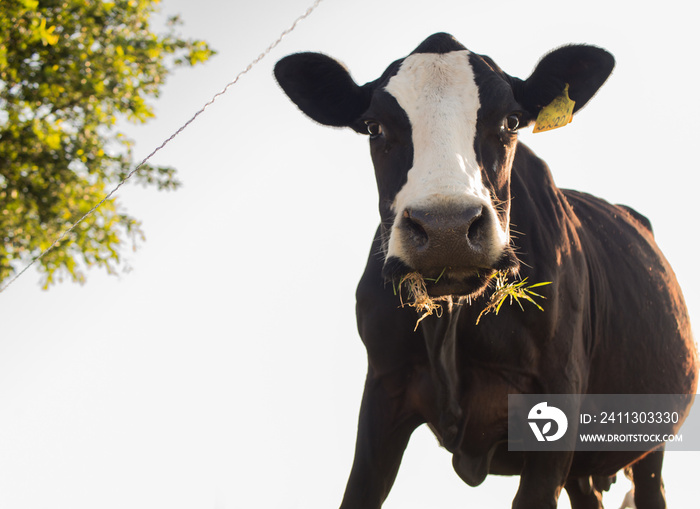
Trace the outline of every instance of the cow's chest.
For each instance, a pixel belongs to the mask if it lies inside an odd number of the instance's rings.
[[[426,364],[415,370],[418,382],[413,388],[420,404],[421,412],[445,447],[451,450],[464,447],[480,449],[507,437],[508,394],[527,393],[535,392],[537,385],[537,361],[527,335],[516,335],[513,328],[504,326],[488,329],[482,326],[471,327],[472,313],[456,310],[428,323],[423,329],[426,351]]]

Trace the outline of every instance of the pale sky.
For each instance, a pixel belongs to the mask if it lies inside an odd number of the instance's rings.
[[[545,52],[569,42],[597,44],[614,53],[618,67],[600,92],[568,127],[542,134],[524,133],[520,138],[548,162],[559,185],[585,191],[636,208],[652,220],[658,242],[677,273],[695,324],[700,322],[695,230],[700,169],[694,155],[697,142],[694,123],[699,117],[696,13],[690,2],[673,0],[649,5],[595,0],[585,3],[499,1],[326,0],[284,42],[153,160],[178,167],[183,186],[177,193],[160,193],[129,184],[119,191],[119,203],[142,221],[148,240],[128,257],[131,271],[114,278],[92,270],[84,287],[65,282],[44,293],[33,268],[0,297],[0,506],[4,509],[139,509],[326,508],[339,506],[352,461],[357,417],[366,369],[366,355],[355,328],[354,295],[378,220],[376,189],[365,138],[352,132],[322,127],[303,117],[280,90],[271,75],[275,60],[295,51],[321,51],[344,61],[359,84],[377,78],[390,62],[407,54],[432,32],[448,31],[473,51],[491,56],[507,73],[525,78]],[[183,15],[185,35],[207,39],[220,53],[205,65],[173,73],[156,105],[157,119],[143,127],[129,127],[138,158],[147,155],[227,83],[312,4],[312,0],[201,1],[163,0],[163,13]],[[452,470],[450,456],[424,426],[415,431],[385,509],[510,507],[519,479],[490,477],[478,488],[467,487]],[[667,453],[664,474],[669,507],[685,507],[696,498],[698,452]],[[605,500],[608,507],[617,508],[629,484],[622,477]],[[558,507],[570,507],[564,494]]]

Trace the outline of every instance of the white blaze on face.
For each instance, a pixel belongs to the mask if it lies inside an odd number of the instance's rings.
[[[421,53],[411,55],[405,59],[396,75],[391,78],[385,90],[393,96],[406,113],[411,123],[414,154],[413,165],[407,176],[407,181],[394,200],[393,209],[397,216],[389,242],[388,256],[401,256],[400,236],[394,234],[401,214],[407,209],[425,209],[455,205],[467,207],[474,206],[484,206],[484,212],[496,217],[489,192],[484,185],[474,149],[477,125],[477,115],[480,105],[478,90],[469,58],[469,50],[462,50],[443,54]],[[494,245],[490,249],[495,257],[506,244],[507,233],[501,230],[499,221],[492,221]]]

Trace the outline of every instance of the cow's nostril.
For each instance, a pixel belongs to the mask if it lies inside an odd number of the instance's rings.
[[[429,235],[424,226],[419,218],[414,217],[407,208],[403,213],[402,226],[409,235],[414,247],[420,248],[428,244],[429,240]]]
[[[487,219],[483,211],[483,207],[479,211],[470,218],[467,227],[467,237],[472,244],[477,243],[487,223]]]

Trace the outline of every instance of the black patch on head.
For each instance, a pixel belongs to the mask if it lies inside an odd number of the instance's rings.
[[[364,113],[363,118],[375,120],[381,123],[383,131],[382,135],[370,141],[370,151],[375,170],[375,176],[380,199],[380,214],[383,221],[393,221],[393,214],[391,207],[395,197],[407,181],[407,175],[413,164],[413,157],[412,128],[409,118],[393,96],[382,89],[378,89],[374,95],[369,109]]]
[[[432,53],[441,54],[463,50],[467,49],[451,35],[446,33],[436,33],[424,40],[411,54],[422,53]]]

